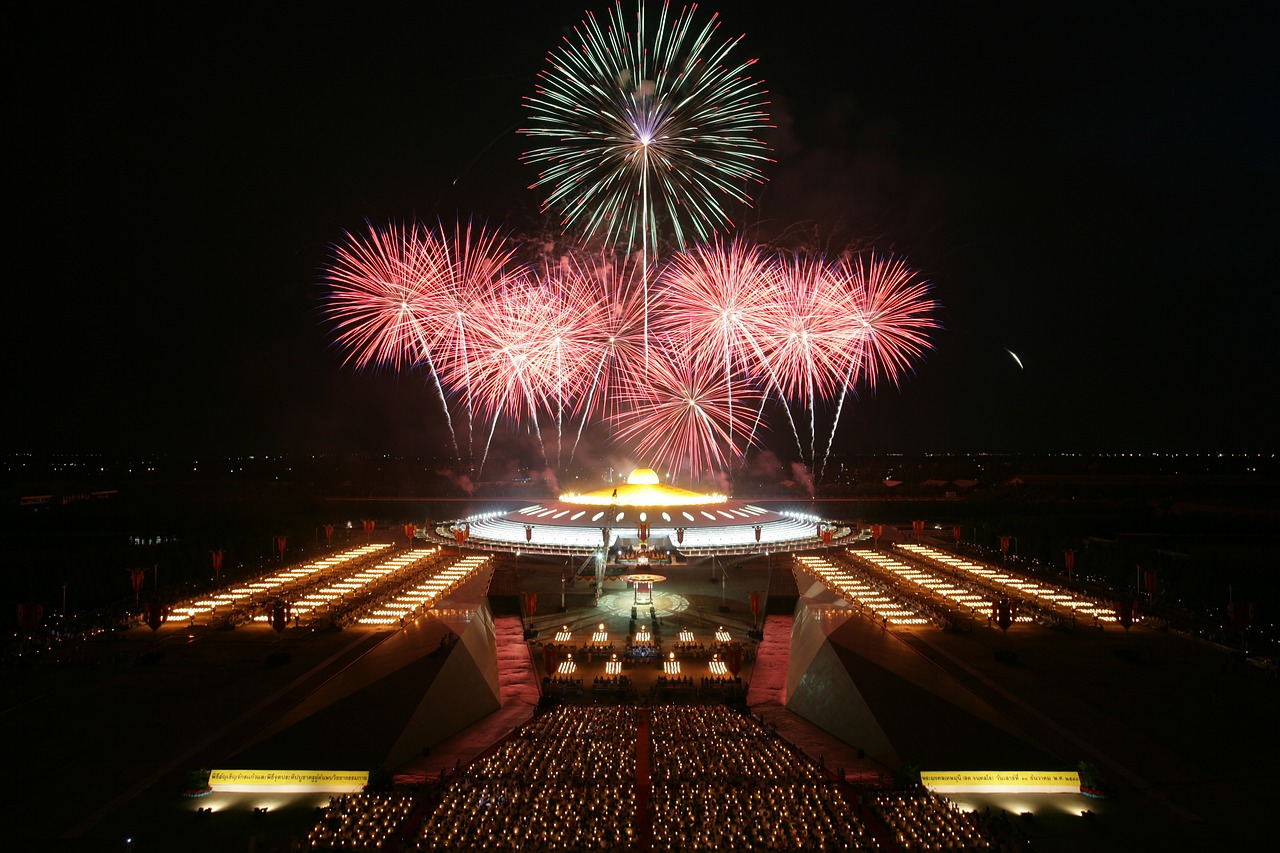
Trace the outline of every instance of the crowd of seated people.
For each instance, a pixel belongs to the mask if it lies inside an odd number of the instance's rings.
[[[634,687],[630,678],[624,675],[617,675],[613,676],[596,676],[593,680],[593,690],[598,693],[616,693],[624,695],[630,695],[634,693]]]
[[[417,802],[413,794],[401,792],[366,792],[333,797],[306,838],[305,847],[316,850],[354,850],[377,849],[394,834]]]
[[[653,849],[662,850],[750,849],[755,850],[834,849],[877,849],[876,842],[841,791],[813,761],[773,735],[759,721],[723,706],[657,706],[651,711],[652,758]]]
[[[895,842],[907,850],[983,849],[992,847],[989,833],[984,831],[974,813],[966,812],[942,797],[922,789],[905,791],[876,792],[869,797],[869,806],[886,826]]]
[[[423,821],[417,838],[420,850],[499,849],[572,850],[622,849],[631,845],[634,835],[636,710],[630,706],[572,707],[558,708],[534,719],[490,754],[477,761],[448,789],[439,805]]]
[[[648,814],[654,850],[704,850],[881,849],[867,821],[887,844],[906,850],[979,849],[1014,850],[1018,839],[1016,828],[997,831],[979,815],[964,812],[943,798],[917,788],[903,791],[868,789],[859,797],[760,720],[722,705],[655,705],[643,712],[630,705],[564,706],[540,715],[429,795],[371,793],[333,798],[306,842],[309,849],[375,849],[408,842],[420,850],[506,849],[589,850],[634,848],[637,843],[637,771],[650,786]],[[650,747],[648,761],[638,769],[636,741],[642,713],[647,715]],[[405,821],[417,803],[422,805],[420,826]]]

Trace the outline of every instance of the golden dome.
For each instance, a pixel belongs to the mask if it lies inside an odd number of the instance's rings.
[[[661,483],[659,475],[652,468],[636,468],[627,478],[625,483],[615,488],[608,487],[584,493],[565,493],[560,496],[560,502],[585,505],[605,505],[650,507],[699,505],[727,502],[727,496],[714,493],[700,493]]]

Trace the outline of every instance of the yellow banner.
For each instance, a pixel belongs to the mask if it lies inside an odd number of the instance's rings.
[[[209,785],[216,790],[230,791],[263,790],[351,791],[363,788],[368,782],[368,771],[264,770],[215,770],[210,773]]]
[[[943,792],[988,792],[1035,793],[1078,792],[1080,787],[1079,774],[1075,771],[922,771],[920,774],[922,785],[928,789]]]

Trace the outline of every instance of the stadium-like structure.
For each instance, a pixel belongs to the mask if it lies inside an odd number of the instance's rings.
[[[776,511],[714,493],[701,493],[663,484],[654,469],[637,468],[619,486],[582,493],[565,493],[557,500],[535,503],[513,511],[489,513],[435,523],[425,535],[444,544],[464,544],[470,548],[515,553],[593,556],[605,563],[639,566],[683,562],[685,558],[729,554],[795,552],[821,548],[856,537],[859,531],[847,523],[823,519],[808,513]]]

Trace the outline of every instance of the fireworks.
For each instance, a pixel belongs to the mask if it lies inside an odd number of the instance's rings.
[[[482,469],[502,423],[535,435],[548,464],[570,461],[590,424],[611,432],[609,439],[670,476],[704,479],[732,472],[771,424],[788,426],[800,458],[820,470],[831,450],[846,399],[857,387],[899,382],[929,347],[935,309],[928,287],[901,259],[849,254],[835,261],[805,253],[780,254],[744,240],[715,236],[731,222],[726,205],[747,204],[749,184],[761,181],[768,150],[756,135],[766,124],[764,90],[748,73],[753,62],[731,59],[741,39],[721,39],[717,17],[696,25],[694,6],[673,14],[665,2],[653,28],[641,4],[630,23],[619,1],[602,22],[592,14],[550,55],[535,94],[526,99],[531,122],[520,133],[539,142],[523,159],[542,168],[534,187],[550,188],[544,205],[561,212],[564,225],[605,248],[522,257],[522,248],[485,229],[459,225],[452,230],[395,224],[346,235],[324,273],[330,292],[325,310],[348,361],[358,367],[423,368],[440,402],[458,461]],[[669,235],[679,251],[651,271],[651,258]],[[819,448],[819,423],[831,424],[824,447]]]
[[[695,479],[729,469],[761,438],[768,401],[777,403],[803,460],[818,464],[817,423],[835,401],[827,454],[848,392],[858,384],[873,388],[879,380],[896,383],[929,346],[928,334],[936,325],[927,287],[901,259],[853,256],[832,263],[804,254],[779,255],[741,240],[697,247],[673,256],[659,273],[654,298],[656,329],[652,358],[645,360],[640,342],[639,277],[633,265],[607,254],[566,254],[525,265],[505,241],[481,229],[457,227],[452,233],[394,224],[349,237],[336,249],[327,278],[331,287],[329,311],[339,342],[356,365],[425,366],[452,429],[459,418],[466,423],[465,456],[483,465],[500,422],[523,425],[539,437],[548,461],[560,466],[567,438],[570,459],[589,421],[616,429],[615,439],[658,468]],[[544,425],[556,443],[549,450]]]
[[[754,60],[734,64],[730,56],[741,37],[720,42],[716,15],[700,28],[693,22],[695,7],[684,8],[673,18],[664,2],[655,28],[650,29],[642,4],[630,25],[619,1],[603,25],[592,13],[549,57],[535,94],[526,99],[531,121],[520,133],[547,143],[527,152],[524,159],[543,168],[535,185],[551,187],[545,205],[562,213],[564,226],[581,228],[588,238],[600,234],[609,242],[656,250],[661,226],[666,226],[680,247],[692,236],[702,240],[731,221],[723,202],[749,203],[746,185],[764,180],[759,166],[768,159],[766,146],[753,134],[767,126],[762,87],[746,74]]]

